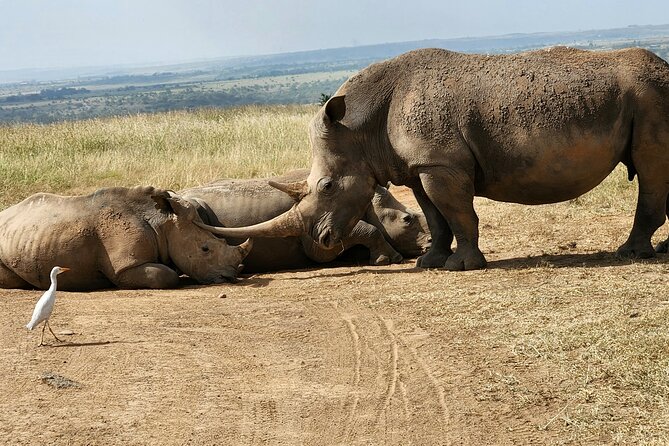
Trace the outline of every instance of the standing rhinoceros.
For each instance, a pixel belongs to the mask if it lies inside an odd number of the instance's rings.
[[[425,218],[422,213],[412,211],[398,201],[386,188],[378,186],[361,222],[357,223],[351,233],[342,239],[342,244],[331,248],[325,248],[316,244],[306,232],[297,236],[281,238],[254,238],[254,248],[244,262],[244,272],[254,272],[301,268],[318,263],[333,262],[345,249],[362,244],[370,250],[370,263],[376,265],[402,261],[402,256],[417,257],[429,248],[430,238]],[[211,225],[220,225],[232,228],[261,222],[277,216],[291,208],[294,202],[289,195],[269,185],[267,179],[230,180],[217,181],[211,184],[181,191],[180,195],[195,205],[203,221]],[[309,175],[307,168],[290,172],[283,176],[270,179],[273,185],[278,181],[304,181]]]
[[[239,246],[232,246],[193,223],[199,218],[193,205],[173,193],[151,187],[119,188],[100,189],[91,195],[70,197],[41,193],[32,196],[0,213],[0,287],[7,288],[35,287],[45,289],[50,285],[49,272],[54,265],[68,266],[71,270],[59,280],[59,288],[73,290],[90,290],[114,285],[123,288],[169,288],[178,285],[177,269],[201,283],[216,283],[237,277],[239,265],[251,248],[250,240]]]
[[[638,174],[639,198],[633,227],[627,241],[618,249],[619,256],[648,257],[655,255],[650,236],[665,222],[669,189],[669,64],[647,50],[633,49],[605,52],[592,52],[561,47],[510,55],[470,55],[435,49],[417,50],[368,67],[345,82],[313,119],[309,128],[314,161],[307,181],[286,186],[302,196],[301,202],[279,217],[235,234],[268,235],[274,233],[291,234],[306,231],[323,246],[335,247],[363,215],[377,183],[391,182],[411,187],[428,221],[433,240],[430,251],[418,260],[418,266],[465,270],[485,267],[486,261],[478,246],[478,219],[473,206],[473,196],[482,196],[501,201],[529,204],[553,203],[577,197],[599,184],[620,162],[626,165],[631,179]],[[457,252],[450,250],[454,234],[457,241]]]

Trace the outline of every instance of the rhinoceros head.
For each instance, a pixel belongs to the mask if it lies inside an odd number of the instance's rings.
[[[410,209],[403,204],[386,188],[377,185],[370,210],[374,214],[366,217],[367,221],[383,228],[385,238],[390,242],[393,247],[405,257],[416,257],[425,253],[431,245],[431,238],[425,215],[421,212]],[[374,219],[378,220],[378,224],[372,221]]]
[[[238,246],[229,246],[225,240],[216,237],[210,232],[199,227],[196,223],[200,221],[196,209],[192,204],[173,193],[166,191],[161,191],[150,197],[156,202],[156,206],[167,218],[167,224],[162,225],[162,230],[166,238],[168,254],[171,260],[181,272],[186,274],[200,283],[220,283],[226,281],[235,281],[242,261],[250,251],[252,247],[252,241],[248,240]]]
[[[269,221],[252,226],[236,228],[216,228],[200,225],[226,237],[278,237],[297,236],[307,233],[317,242],[325,247],[330,248],[337,246],[363,216],[374,193],[376,181],[359,148],[366,143],[365,138],[360,136],[343,122],[346,111],[344,96],[335,96],[328,101],[310,123],[310,136],[313,158],[310,174],[306,180],[294,183],[279,183],[270,181],[271,185],[291,195],[296,203],[291,209]]]

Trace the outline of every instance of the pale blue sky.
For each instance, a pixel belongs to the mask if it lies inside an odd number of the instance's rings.
[[[669,23],[669,7],[666,0],[507,0],[390,0],[377,2],[364,0],[266,0],[0,0],[0,70],[27,68],[87,66],[185,61],[205,58],[282,52],[401,41],[551,31],[568,31]]]

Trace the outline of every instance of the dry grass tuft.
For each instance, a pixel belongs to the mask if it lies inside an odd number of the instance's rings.
[[[307,124],[317,109],[313,106],[284,106],[262,107],[253,106],[233,109],[207,109],[190,112],[149,114],[46,125],[28,125],[0,126],[0,209],[17,202],[35,192],[81,193],[108,186],[146,184],[178,189],[225,177],[254,177],[280,173],[292,168],[308,166],[310,155],[307,134]]]

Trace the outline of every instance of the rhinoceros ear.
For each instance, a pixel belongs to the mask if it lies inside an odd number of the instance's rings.
[[[268,184],[273,187],[289,195],[294,201],[299,202],[308,192],[308,184],[306,180],[301,181],[297,182],[287,183],[276,182],[269,179]]]
[[[181,218],[193,220],[197,214],[195,207],[187,201],[176,195],[171,194],[167,191],[160,192],[162,193],[152,195],[151,197],[156,203],[156,208],[166,213],[174,214]]]
[[[346,113],[345,94],[340,96],[335,96],[329,99],[325,105],[325,116],[332,122],[336,122],[341,121],[344,117]]]
[[[197,211],[195,207],[191,203],[184,199],[180,197],[175,195],[171,195],[168,201],[173,211],[173,213],[177,215],[177,217],[191,221],[195,219],[197,215]]]
[[[170,196],[168,192],[163,190],[156,190],[154,194],[151,195],[151,199],[156,203],[155,208],[163,212],[168,213],[172,213],[173,211],[169,201]]]

